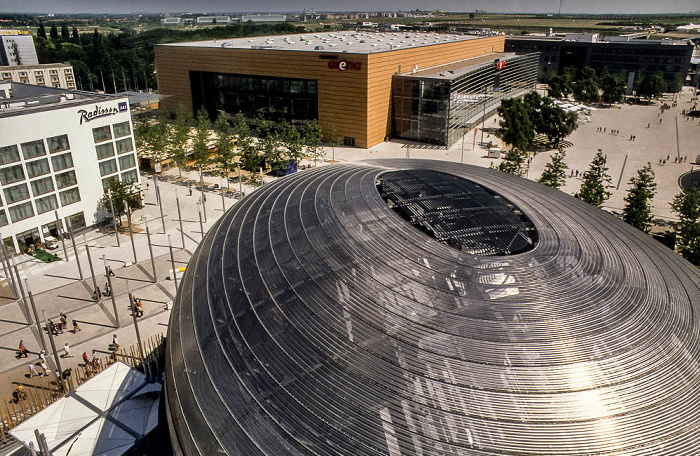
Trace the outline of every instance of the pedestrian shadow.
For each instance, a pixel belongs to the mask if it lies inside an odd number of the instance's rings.
[[[0,322],[5,323],[15,324],[22,325],[27,325],[26,321],[24,322],[10,320],[0,319]]]
[[[56,296],[60,298],[78,301],[83,302],[90,302],[94,304],[95,300],[91,298],[81,298],[73,296],[59,295]]]
[[[80,281],[80,279],[75,277],[71,277],[62,275],[49,273],[45,273],[44,275],[48,277],[58,278],[67,280]]]

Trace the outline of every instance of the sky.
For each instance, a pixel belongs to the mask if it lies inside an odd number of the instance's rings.
[[[317,11],[392,11],[418,9],[441,9],[447,11],[473,11],[477,9],[492,12],[502,12],[513,13],[520,12],[553,13],[559,10],[559,0],[408,0],[402,1],[390,0],[194,0],[0,0],[0,13],[21,12],[52,13],[113,13],[120,14],[142,12],[156,13],[171,12],[211,13],[220,12],[239,12],[302,11],[304,7],[313,8]],[[700,11],[700,0],[562,0],[562,13],[607,13],[616,14],[635,13],[684,13]]]

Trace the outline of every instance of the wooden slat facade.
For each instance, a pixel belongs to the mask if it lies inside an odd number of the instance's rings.
[[[504,52],[504,36],[495,36],[456,42],[445,43],[367,54],[361,54],[308,51],[220,48],[197,46],[160,45],[155,47],[156,69],[160,93],[169,96],[162,101],[165,109],[174,110],[179,103],[192,110],[190,71],[256,75],[310,79],[318,81],[318,102],[319,122],[323,128],[333,122],[341,139],[346,136],[355,138],[355,145],[362,148],[371,147],[381,142],[390,134],[391,126],[390,100],[392,75],[401,67],[402,72],[410,71],[416,65],[421,69],[493,52]],[[360,70],[349,69],[342,71],[328,67],[329,60],[320,58],[320,54],[336,54],[347,61],[360,63]]]

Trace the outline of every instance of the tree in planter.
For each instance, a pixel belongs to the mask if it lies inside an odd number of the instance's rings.
[[[111,191],[111,201],[114,207],[115,214],[118,218],[119,225],[122,224],[121,214],[125,211],[125,203],[133,210],[141,207],[141,189],[140,185],[134,182],[129,183],[121,181],[115,177],[107,180],[107,188],[105,188],[103,197],[98,202],[98,206],[111,213],[110,199],[109,195]]]
[[[238,150],[239,161],[241,168],[250,172],[256,172],[259,167],[260,160],[256,146],[251,135],[251,131],[245,120],[245,116],[240,112],[234,116],[233,128],[236,142],[236,147]]]
[[[316,167],[318,159],[325,156],[325,152],[322,143],[323,132],[317,121],[308,122],[303,132],[302,141],[306,151],[306,155],[314,158],[314,166]]]
[[[234,143],[235,137],[234,131],[229,123],[223,115],[219,114],[214,124],[214,131],[216,135],[216,153],[212,158],[210,162],[214,167],[216,174],[223,178],[228,182],[228,176],[236,167],[236,152]]]
[[[602,78],[601,85],[602,94],[603,101],[610,104],[622,101],[627,89],[626,83],[622,74],[610,75],[612,74],[607,74]]]
[[[191,126],[193,121],[192,117],[188,110],[180,103],[176,109],[175,118],[170,127],[170,133],[168,139],[168,150],[170,158],[174,161],[179,170],[179,176],[182,180],[182,168],[187,165],[189,148],[189,141],[192,128]]]
[[[573,84],[573,93],[576,100],[583,103],[591,103],[599,101],[600,97],[598,85],[595,70],[589,67],[585,67],[581,71],[579,76]]]
[[[503,159],[496,169],[508,173],[522,177],[526,176],[527,156],[525,152],[517,149],[512,149],[508,152],[507,152]]]
[[[655,196],[657,184],[653,181],[655,176],[650,164],[650,162],[642,168],[638,170],[637,176],[633,176],[629,182],[631,187],[624,199],[626,204],[623,210],[623,220],[629,224],[637,228],[646,233],[650,231],[652,222],[651,205],[651,199]]]
[[[333,123],[329,123],[325,130],[323,130],[323,134],[325,138],[326,142],[332,149],[332,162],[335,162],[335,158],[334,153],[335,153],[335,149],[340,143],[340,137]]]
[[[611,178],[608,173],[608,169],[606,166],[606,159],[599,148],[588,170],[583,173],[583,182],[578,193],[573,196],[599,208],[612,194],[608,189],[612,187],[611,182]]]
[[[568,167],[564,161],[566,154],[563,148],[561,148],[552,155],[550,162],[546,164],[543,173],[537,181],[552,188],[559,189],[566,183],[566,171]]]
[[[679,217],[679,221],[674,226],[676,234],[676,250],[687,260],[696,266],[700,266],[700,187],[694,186],[689,186],[676,195],[671,205],[673,211],[677,213]]]
[[[672,82],[668,84],[667,90],[672,93],[676,93],[681,92],[681,91],[683,87],[683,72],[679,72],[674,75]]]
[[[513,146],[514,149],[525,150],[534,142],[535,130],[527,110],[522,102],[516,99],[504,99],[498,109],[498,113],[502,119],[499,123],[502,134],[502,139],[507,143]]]
[[[657,73],[650,75],[646,75],[639,84],[637,90],[637,95],[648,99],[649,100],[660,97],[666,90],[666,85],[661,74]]]
[[[278,137],[272,132],[269,121],[260,114],[256,119],[256,131],[258,139],[257,144],[259,161],[254,172],[266,165],[274,169],[280,166],[281,156]]]
[[[191,138],[192,139],[191,146],[195,163],[197,165],[202,167],[208,165],[210,152],[209,145],[211,133],[211,124],[207,110],[205,108],[201,108],[196,115],[194,131]]]

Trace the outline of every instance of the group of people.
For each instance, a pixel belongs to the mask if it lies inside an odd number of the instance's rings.
[[[67,316],[62,311],[59,316],[59,323],[54,323],[50,318],[48,321],[48,326],[47,330],[53,335],[56,336],[64,332],[64,330],[67,330]],[[73,323],[74,329],[77,324],[74,319]]]
[[[143,308],[141,300],[136,298],[137,297],[133,297],[132,311],[136,316],[137,317],[142,317],[144,314]]]

